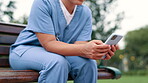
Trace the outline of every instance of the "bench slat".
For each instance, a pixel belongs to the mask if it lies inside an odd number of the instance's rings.
[[[0,58],[0,67],[10,67],[9,63],[9,59],[6,57],[4,58]]]
[[[0,33],[4,33],[13,34],[17,34],[17,36],[20,32],[20,30],[21,32],[23,28],[27,26],[25,26],[21,25],[23,26],[19,25],[11,24],[4,23],[0,23]]]
[[[19,34],[19,33],[22,29],[23,28],[19,28],[18,26],[18,28],[10,26],[8,26],[0,25],[0,29],[1,27],[0,32],[3,33],[15,34]]]
[[[10,46],[0,46],[0,56],[9,55],[9,52]]]
[[[37,71],[29,70],[0,70],[0,83],[9,83],[24,82],[36,82],[38,78],[39,74]],[[98,73],[98,79],[113,79],[114,77],[114,75],[113,74],[108,72],[104,69],[100,69]],[[68,79],[69,80],[73,80],[70,76]]]
[[[8,45],[6,44],[10,45],[14,43],[16,41],[17,37],[18,36],[12,35],[8,35],[0,34],[0,44],[4,44]]]
[[[21,82],[33,82],[37,81],[39,74],[38,72],[31,70],[0,70],[0,83],[14,83],[18,82],[16,83]]]

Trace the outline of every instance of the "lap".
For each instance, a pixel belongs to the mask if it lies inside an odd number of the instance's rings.
[[[59,61],[61,64],[63,61],[63,65],[64,63],[68,63],[73,69],[73,67],[77,67],[79,68],[84,65],[87,64],[95,64],[95,60],[90,60],[92,59],[85,58],[78,56],[64,56],[54,53],[46,51],[43,47],[33,47],[31,48],[24,53],[21,57],[19,56],[16,55],[18,54],[12,53],[10,55],[10,63],[12,66],[12,68],[17,69],[28,69],[39,70],[37,71],[43,70],[46,65],[53,64],[55,62]]]

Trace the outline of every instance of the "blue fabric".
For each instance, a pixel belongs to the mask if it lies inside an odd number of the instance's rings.
[[[38,83],[66,83],[68,76],[68,74],[70,74],[74,80],[74,83],[96,83],[97,75],[98,75],[97,70],[97,65],[95,60],[87,59],[89,58],[84,58],[77,56],[64,56],[57,54],[49,52],[47,52],[43,47],[39,47],[35,46],[25,52],[22,57],[20,57],[16,54],[13,51],[10,56],[10,64],[13,69],[18,70],[35,70],[39,71],[40,75],[38,81]]]
[[[40,75],[38,81],[38,83],[67,83],[68,74],[70,74],[74,80],[74,83],[98,83],[96,82],[97,76],[97,67],[96,62],[97,61],[86,58],[84,58],[77,56],[64,56],[57,54],[49,52],[48,52],[42,47],[36,46],[31,48],[24,53],[23,56],[19,57],[18,55],[13,52],[10,56],[10,64],[13,69],[18,70],[35,70],[39,71]]]
[[[76,10],[75,14],[72,20],[68,26],[67,24],[64,15],[60,6],[59,0],[34,0],[34,1],[31,12],[29,18],[27,27],[21,32],[16,42],[12,45],[11,49],[12,51],[17,53],[20,56],[27,50],[32,47],[29,46],[41,46],[34,32],[38,32],[43,33],[50,34],[54,35],[58,37],[60,41],[67,43],[73,43],[76,41],[86,41],[91,40],[92,26],[91,17],[91,12],[89,8],[87,6],[83,5],[79,5]]]

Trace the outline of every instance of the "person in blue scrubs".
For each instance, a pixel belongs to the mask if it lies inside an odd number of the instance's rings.
[[[92,19],[91,10],[86,6],[82,3],[86,0],[34,0],[28,22],[27,27],[22,31],[21,32],[16,41],[11,47],[10,52],[10,59],[9,57],[11,67],[15,70],[38,70],[40,75],[38,79],[38,83],[66,83],[69,75],[74,79],[74,83],[96,83],[98,74],[97,69],[97,65],[95,60],[102,59],[102,58],[105,54],[106,56],[105,60],[110,59],[114,54],[114,53],[118,48],[119,47],[115,45],[109,46],[110,45],[106,45],[100,40],[91,40],[92,26]]]

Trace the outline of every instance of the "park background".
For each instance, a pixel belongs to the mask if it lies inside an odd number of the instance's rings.
[[[98,65],[102,65],[115,67],[121,70],[123,75],[120,79],[116,80],[98,80],[101,82],[106,83],[108,82],[113,83],[111,82],[117,83],[115,82],[121,83],[125,82],[129,83],[140,83],[138,82],[144,83],[148,83],[148,34],[147,36],[148,28],[148,9],[147,11],[148,5],[148,1],[146,0],[86,0],[85,4],[89,6],[92,11],[93,19],[93,31],[92,38],[95,39],[100,39],[104,42],[108,36],[113,32],[118,33],[124,35],[124,37],[120,43],[119,41],[120,50],[116,52],[116,55],[110,60],[105,61],[104,60],[102,64],[98,59]],[[33,2],[33,0],[0,0],[0,21],[3,22],[12,23],[27,24],[27,20],[31,9],[31,6]]]

